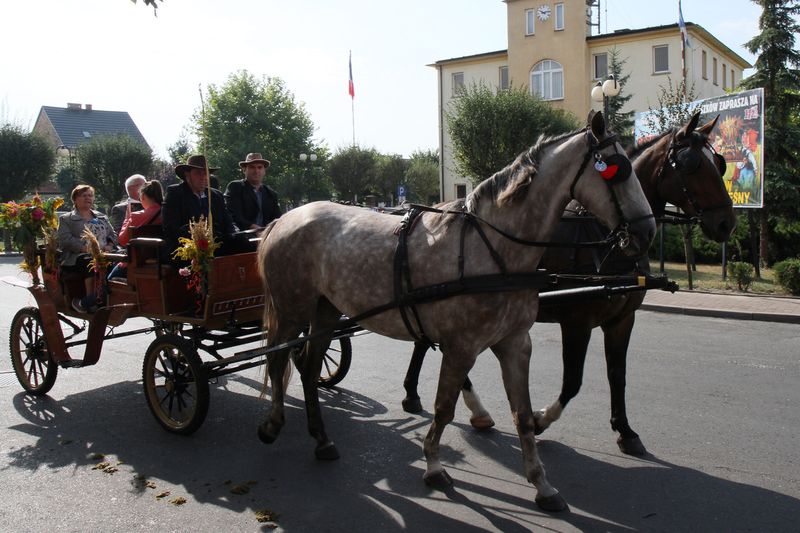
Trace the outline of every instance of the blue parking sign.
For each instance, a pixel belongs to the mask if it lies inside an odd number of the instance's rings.
[[[397,196],[400,197],[405,197],[406,195],[406,190],[405,186],[401,185],[399,185],[397,189]]]

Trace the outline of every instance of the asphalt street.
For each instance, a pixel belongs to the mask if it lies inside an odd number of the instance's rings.
[[[641,459],[620,454],[609,426],[609,402],[600,332],[593,335],[582,392],[538,442],[548,477],[570,504],[569,512],[548,515],[534,505],[535,490],[523,479],[518,441],[499,377],[499,365],[490,353],[481,354],[471,377],[498,425],[488,433],[472,430],[463,404],[442,440],[443,462],[456,483],[447,493],[425,487],[421,441],[429,427],[440,355],[432,352],[423,370],[420,392],[426,412],[418,416],[401,411],[402,381],[412,345],[370,334],[353,338],[353,368],[337,390],[321,392],[326,427],[343,457],[335,462],[316,462],[306,426],[299,378],[293,377],[287,402],[287,424],[278,440],[268,447],[256,439],[256,427],[270,403],[259,398],[260,372],[254,369],[220,379],[212,385],[210,413],[203,426],[190,438],[168,434],[153,420],[142,395],[141,363],[152,334],[109,341],[97,366],[61,371],[51,394],[40,399],[23,394],[11,369],[7,345],[9,322],[18,309],[34,302],[24,289],[0,285],[0,469],[4,496],[0,499],[0,531],[377,531],[797,531],[800,517],[800,430],[800,325],[640,311],[628,356],[628,417],[650,453]],[[535,408],[555,400],[560,384],[560,331],[553,325],[537,323],[531,331],[535,349],[531,369],[531,394]],[[15,275],[15,264],[0,264],[0,275]],[[266,523],[257,521],[257,513],[274,513]]]

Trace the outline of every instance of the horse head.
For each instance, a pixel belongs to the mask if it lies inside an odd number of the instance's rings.
[[[585,131],[585,141],[588,151],[583,163],[574,176],[570,188],[570,196],[591,212],[606,226],[614,229],[618,237],[617,244],[626,255],[634,256],[643,254],[649,246],[655,234],[656,227],[652,211],[625,151],[617,141],[616,135],[610,134],[606,129],[605,121],[601,112],[590,112],[588,119],[589,125]]]
[[[716,153],[707,138],[718,122],[718,116],[701,127],[697,127],[700,116],[699,111],[694,114],[686,125],[674,131],[668,142],[661,143],[666,152],[663,165],[656,185],[658,194],[662,199],[678,207],[688,215],[699,220],[701,228],[705,235],[718,242],[726,241],[734,230],[736,221],[733,205],[722,178],[726,170],[726,161],[721,155]]]

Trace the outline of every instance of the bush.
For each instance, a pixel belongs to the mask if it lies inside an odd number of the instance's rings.
[[[800,296],[800,258],[788,259],[779,262],[774,265],[775,277],[776,282],[793,295]]]
[[[737,283],[738,290],[743,291],[747,291],[754,278],[754,267],[752,264],[744,262],[731,262],[727,264],[728,276]]]

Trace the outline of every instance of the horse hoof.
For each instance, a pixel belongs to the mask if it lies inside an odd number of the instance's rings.
[[[258,436],[261,441],[266,444],[272,444],[276,440],[278,435],[278,431],[274,431],[273,425],[269,424],[263,424],[258,426]]]
[[[318,446],[315,450],[315,455],[316,459],[321,460],[336,460],[340,458],[337,448],[333,442],[329,442]]]
[[[620,436],[617,440],[617,443],[622,453],[635,456],[645,456],[647,452],[640,439],[638,436],[633,438],[624,438]]]
[[[470,418],[470,422],[472,426],[476,429],[481,430],[486,430],[491,428],[496,424],[490,415],[484,415],[482,416],[477,416]]]
[[[407,398],[402,399],[402,406],[404,411],[413,414],[417,414],[422,412],[422,407],[421,403],[420,398]]]
[[[442,470],[437,472],[429,474],[426,472],[423,477],[423,480],[427,486],[437,490],[444,491],[453,486],[453,480],[445,470]]]
[[[544,511],[551,512],[560,512],[568,509],[568,506],[565,500],[558,492],[548,497],[541,497],[537,496],[535,499],[537,506]]]

